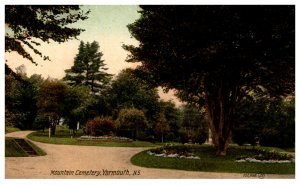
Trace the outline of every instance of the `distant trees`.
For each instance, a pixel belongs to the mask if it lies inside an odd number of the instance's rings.
[[[7,67],[5,79],[6,85],[5,95],[6,101],[5,112],[6,110],[6,125],[12,125],[24,129],[40,129],[51,128],[51,135],[55,135],[57,125],[63,120],[63,123],[69,126],[75,137],[78,123],[82,126],[88,122],[102,116],[113,116],[114,120],[118,120],[118,127],[113,131],[120,135],[141,140],[161,140],[162,134],[164,141],[178,140],[178,131],[180,127],[180,112],[173,102],[167,102],[160,100],[157,89],[152,88],[142,81],[138,79],[132,74],[132,70],[128,69],[123,71],[105,88],[100,96],[93,97],[90,93],[90,88],[84,85],[75,85],[69,86],[63,81],[49,78],[45,80],[41,76],[35,74],[28,78],[26,75],[26,69],[19,67],[16,74]],[[103,115],[100,109],[107,109]],[[103,130],[100,124],[100,131]]]
[[[161,100],[159,104],[160,104],[159,109],[158,107],[159,111],[158,115],[161,114],[162,114],[165,116],[169,130],[165,135],[164,133],[164,140],[173,141],[179,141],[179,131],[181,127],[182,123],[182,110],[181,112],[180,108],[176,107],[175,103],[171,101],[167,101]]]
[[[55,80],[46,80],[41,86],[38,95],[38,100],[37,105],[39,109],[40,113],[48,117],[51,129],[51,135],[55,135],[56,127],[56,125],[58,125],[60,120],[66,113],[68,111],[66,106],[65,101],[67,98],[67,93],[68,89],[67,85],[59,81]]]
[[[69,127],[72,131],[74,136],[76,135],[77,129],[77,125],[81,125],[85,123],[88,118],[87,116],[88,114],[88,107],[91,103],[92,99],[90,95],[90,91],[88,87],[84,86],[70,86],[69,85],[67,93],[65,101],[64,99],[65,106],[67,110],[64,116],[65,120],[65,121]]]
[[[44,56],[35,46],[39,46],[41,41],[49,43],[51,41],[61,43],[77,37],[80,33],[84,31],[83,29],[67,27],[70,25],[78,21],[87,19],[89,12],[83,12],[78,5],[55,5],[57,6],[49,5],[5,5],[5,23],[6,27],[5,40],[5,52],[9,52],[16,51],[20,55],[29,60],[33,63],[37,64],[34,60],[30,54],[27,49],[28,49],[41,57],[45,60],[49,60],[49,56]]]
[[[116,119],[121,109],[131,108],[135,108],[143,111],[147,118],[149,122],[154,123],[156,118],[155,117],[159,110],[159,100],[158,89],[152,88],[146,83],[135,77],[133,73],[132,74],[132,69],[125,69],[121,71],[111,83],[109,87],[103,92],[104,100],[107,104],[114,119]]]
[[[64,80],[70,85],[84,85],[90,88],[91,92],[99,95],[100,91],[108,84],[111,78],[111,75],[105,72],[109,68],[105,68],[104,60],[100,59],[103,55],[102,52],[98,52],[100,45],[95,41],[91,43],[87,42],[86,45],[82,40],[79,47],[79,51],[74,60],[74,65],[69,69],[65,70],[66,74]]]
[[[241,145],[247,143],[254,145],[259,141],[259,145],[267,146],[284,147],[282,148],[291,147],[295,147],[295,99],[278,99],[261,98],[254,100],[246,100],[242,102],[237,111],[234,117],[235,126],[233,130],[233,141]]]
[[[6,125],[11,125],[21,129],[31,129],[37,113],[37,105],[36,107],[38,89],[37,86],[37,82],[33,78],[35,77],[28,78],[23,70],[19,70],[17,74],[11,70],[6,64],[5,66],[5,113]]]
[[[205,114],[204,110],[200,111],[194,106],[190,105],[185,105],[183,108],[182,122],[180,132],[181,138],[181,142],[190,142],[203,144],[208,138],[208,126],[205,118]]]
[[[76,127],[78,122],[84,123],[87,119],[88,106],[91,102],[90,89],[84,86],[69,86],[62,81],[51,79],[43,79],[40,75],[34,74],[28,78],[26,75],[26,69],[22,66],[17,68],[17,73],[13,72],[10,68],[6,67],[5,82],[6,83],[5,90],[5,120],[6,126],[14,126],[23,130],[26,129],[44,129],[50,127],[53,129],[51,134],[55,135],[55,129],[61,118],[63,118],[72,130],[74,135],[76,134]]]
[[[51,135],[55,135],[57,125],[63,120],[66,125],[73,131],[75,137],[78,123],[86,125],[84,127],[86,132],[93,135],[104,135],[115,134],[135,139],[144,140],[179,141],[179,131],[182,126],[182,119],[181,111],[177,108],[173,102],[160,100],[157,89],[152,88],[147,84],[134,76],[131,69],[127,69],[121,72],[106,88],[100,96],[94,97],[90,95],[90,88],[84,85],[75,85],[69,86],[63,81],[49,78],[45,80],[39,75],[32,75],[30,78],[26,77],[25,69],[19,66],[18,70],[19,74],[13,72],[8,68],[6,73],[6,124],[10,123],[22,129],[40,129],[51,128]],[[105,115],[98,112],[95,102],[103,102],[98,106],[107,109]],[[31,97],[33,101],[31,103],[22,97],[24,93],[29,95],[24,97]],[[107,122],[102,116],[113,116],[114,118]],[[23,121],[31,116],[28,115],[32,115],[29,121]],[[23,87],[22,83],[29,84]],[[24,106],[18,107],[19,104]],[[31,88],[23,88],[27,86]]]
[[[61,81],[56,80],[46,79],[41,85],[38,93],[37,104],[39,111],[40,117],[47,117],[49,121],[51,129],[51,134],[55,135],[56,126],[63,117],[68,124],[70,129],[72,129],[75,136],[76,130],[77,122],[83,122],[85,119],[85,115],[86,107],[88,103],[90,98],[88,89],[84,87],[78,86],[73,86],[71,87]]]

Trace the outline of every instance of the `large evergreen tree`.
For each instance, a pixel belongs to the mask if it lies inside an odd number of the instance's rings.
[[[129,62],[139,62],[143,63],[136,70],[137,74],[155,85],[167,88],[174,88],[182,92],[181,98],[201,106],[205,105],[209,126],[212,133],[214,144],[217,150],[217,155],[225,155],[233,126],[232,117],[239,102],[251,91],[257,93],[264,92],[272,96],[284,96],[294,91],[295,85],[295,6],[226,6],[141,6],[141,18],[128,27],[133,37],[139,41],[139,46],[124,46],[131,54],[128,59]]]
[[[98,52],[100,45],[95,41],[91,43],[87,42],[86,45],[82,40],[79,47],[79,51],[74,60],[74,64],[71,69],[65,70],[66,74],[64,80],[70,85],[84,85],[88,86],[93,94],[99,94],[99,93],[111,79],[111,75],[105,72],[109,68],[106,68],[104,62],[101,58],[103,56],[102,52]]]

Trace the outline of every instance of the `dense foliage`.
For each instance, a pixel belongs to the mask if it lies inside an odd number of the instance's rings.
[[[127,68],[123,70],[116,76],[114,80],[112,80],[111,85],[103,92],[103,96],[105,96],[105,101],[114,119],[116,119],[121,109],[130,108],[135,108],[143,111],[149,121],[155,121],[155,116],[158,112],[159,102],[159,97],[157,89],[152,88],[146,83],[135,77],[132,73],[132,69]]]
[[[6,66],[5,73],[5,118],[6,120],[5,125],[10,126],[14,126],[21,129],[31,129],[34,121],[37,114],[37,92],[38,94],[37,82],[34,81],[34,77],[28,78],[24,74],[16,73],[11,70]]]
[[[248,100],[242,103],[239,107],[235,116],[235,125],[233,131],[233,141],[241,145],[247,143],[254,145],[259,143],[259,144],[264,146],[289,147],[295,147],[295,99],[287,100],[270,100],[265,98],[263,99],[259,99],[252,102]]]
[[[130,52],[127,62],[141,62],[135,73],[155,86],[162,86],[167,89],[174,88],[181,92],[181,98],[200,107],[205,105],[209,125],[218,155],[225,155],[233,125],[232,118],[239,102],[252,91],[267,93],[272,96],[284,96],[295,91],[295,6],[234,6],[230,5],[222,6],[194,6],[141,6],[141,18],[128,26],[132,36],[140,42],[138,46],[127,45],[123,48]]]

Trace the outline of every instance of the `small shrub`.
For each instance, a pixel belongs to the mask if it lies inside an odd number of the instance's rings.
[[[238,126],[233,129],[233,138],[232,136],[233,141],[239,145],[240,146],[247,143],[254,145],[255,143],[255,135],[256,133],[251,130],[252,129],[245,127],[243,124],[242,126]]]
[[[166,134],[168,135],[165,136],[166,139],[164,140],[168,141],[166,140],[171,141],[178,141],[178,136],[176,135],[174,134],[176,133],[170,132]]]
[[[181,129],[180,131],[179,129],[179,132],[180,140],[182,144],[190,142],[189,141],[189,136],[186,130]]]
[[[159,148],[151,149],[150,151],[157,154],[162,154],[164,153],[168,155],[171,154],[176,154],[188,156],[192,154],[191,148],[187,146],[181,145],[183,146],[172,146],[166,145],[164,146]]]
[[[249,150],[253,151],[254,155],[248,156],[250,155],[246,155],[238,157],[237,160],[241,160],[249,158],[252,158],[258,160],[278,160],[276,161],[285,160],[292,160],[294,157],[292,155],[283,153],[279,153],[275,151],[268,151],[260,149],[251,149]]]
[[[192,138],[193,143],[197,143],[202,144],[207,140],[208,136],[208,131],[204,129],[200,129],[196,130],[194,133],[193,131]]]
[[[97,136],[110,135],[114,135],[115,131],[116,131],[116,127],[114,122],[110,118],[100,117],[99,117],[94,118],[96,119],[90,120],[86,123],[86,133],[89,135]]]
[[[278,144],[280,137],[277,130],[274,128],[266,128],[262,129],[260,137],[260,144],[263,146],[278,146]]]
[[[207,140],[208,136],[208,131],[205,129],[199,129],[192,131],[190,131],[190,133],[187,131],[182,129],[180,130],[179,131],[179,132],[181,143],[187,143],[191,141],[193,143],[197,143],[202,144]]]

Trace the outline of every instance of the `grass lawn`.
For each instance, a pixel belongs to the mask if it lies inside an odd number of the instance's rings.
[[[195,155],[200,157],[200,159],[169,158],[165,157],[160,157],[147,154],[147,150],[137,154],[131,158],[131,161],[134,165],[152,168],[160,168],[175,169],[195,171],[220,172],[245,173],[252,173],[275,174],[295,174],[295,163],[269,164],[271,163],[254,163],[246,162],[242,163],[234,162],[238,157],[244,155],[250,155],[255,154],[251,150],[241,147],[231,147],[229,148],[225,157],[215,157],[215,150],[211,146],[203,145],[201,146],[192,146],[192,151]]]
[[[6,137],[5,140],[5,157],[27,157],[28,155],[14,140],[14,138],[12,138]]]
[[[20,131],[20,129],[10,126],[6,126],[8,127],[5,127],[5,133],[9,133],[17,131]]]
[[[51,136],[51,138],[48,137],[48,133],[45,129],[45,132],[41,131],[34,132],[28,135],[27,137],[32,140],[45,143],[57,144],[72,145],[94,146],[99,146],[120,147],[155,147],[163,145],[160,143],[154,143],[143,141],[123,142],[114,142],[94,141],[79,141],[77,138],[84,134],[82,132],[80,129],[76,137],[71,137],[71,135],[69,129],[62,127],[57,127],[56,134],[55,136]]]
[[[5,140],[5,157],[28,157],[28,154],[15,142],[14,138],[10,137],[6,137]],[[39,156],[46,155],[46,153],[41,149],[31,142],[27,140],[25,141],[36,151]]]
[[[43,156],[48,154],[47,153],[33,143],[31,141],[27,140],[25,141],[36,151],[39,156]]]

